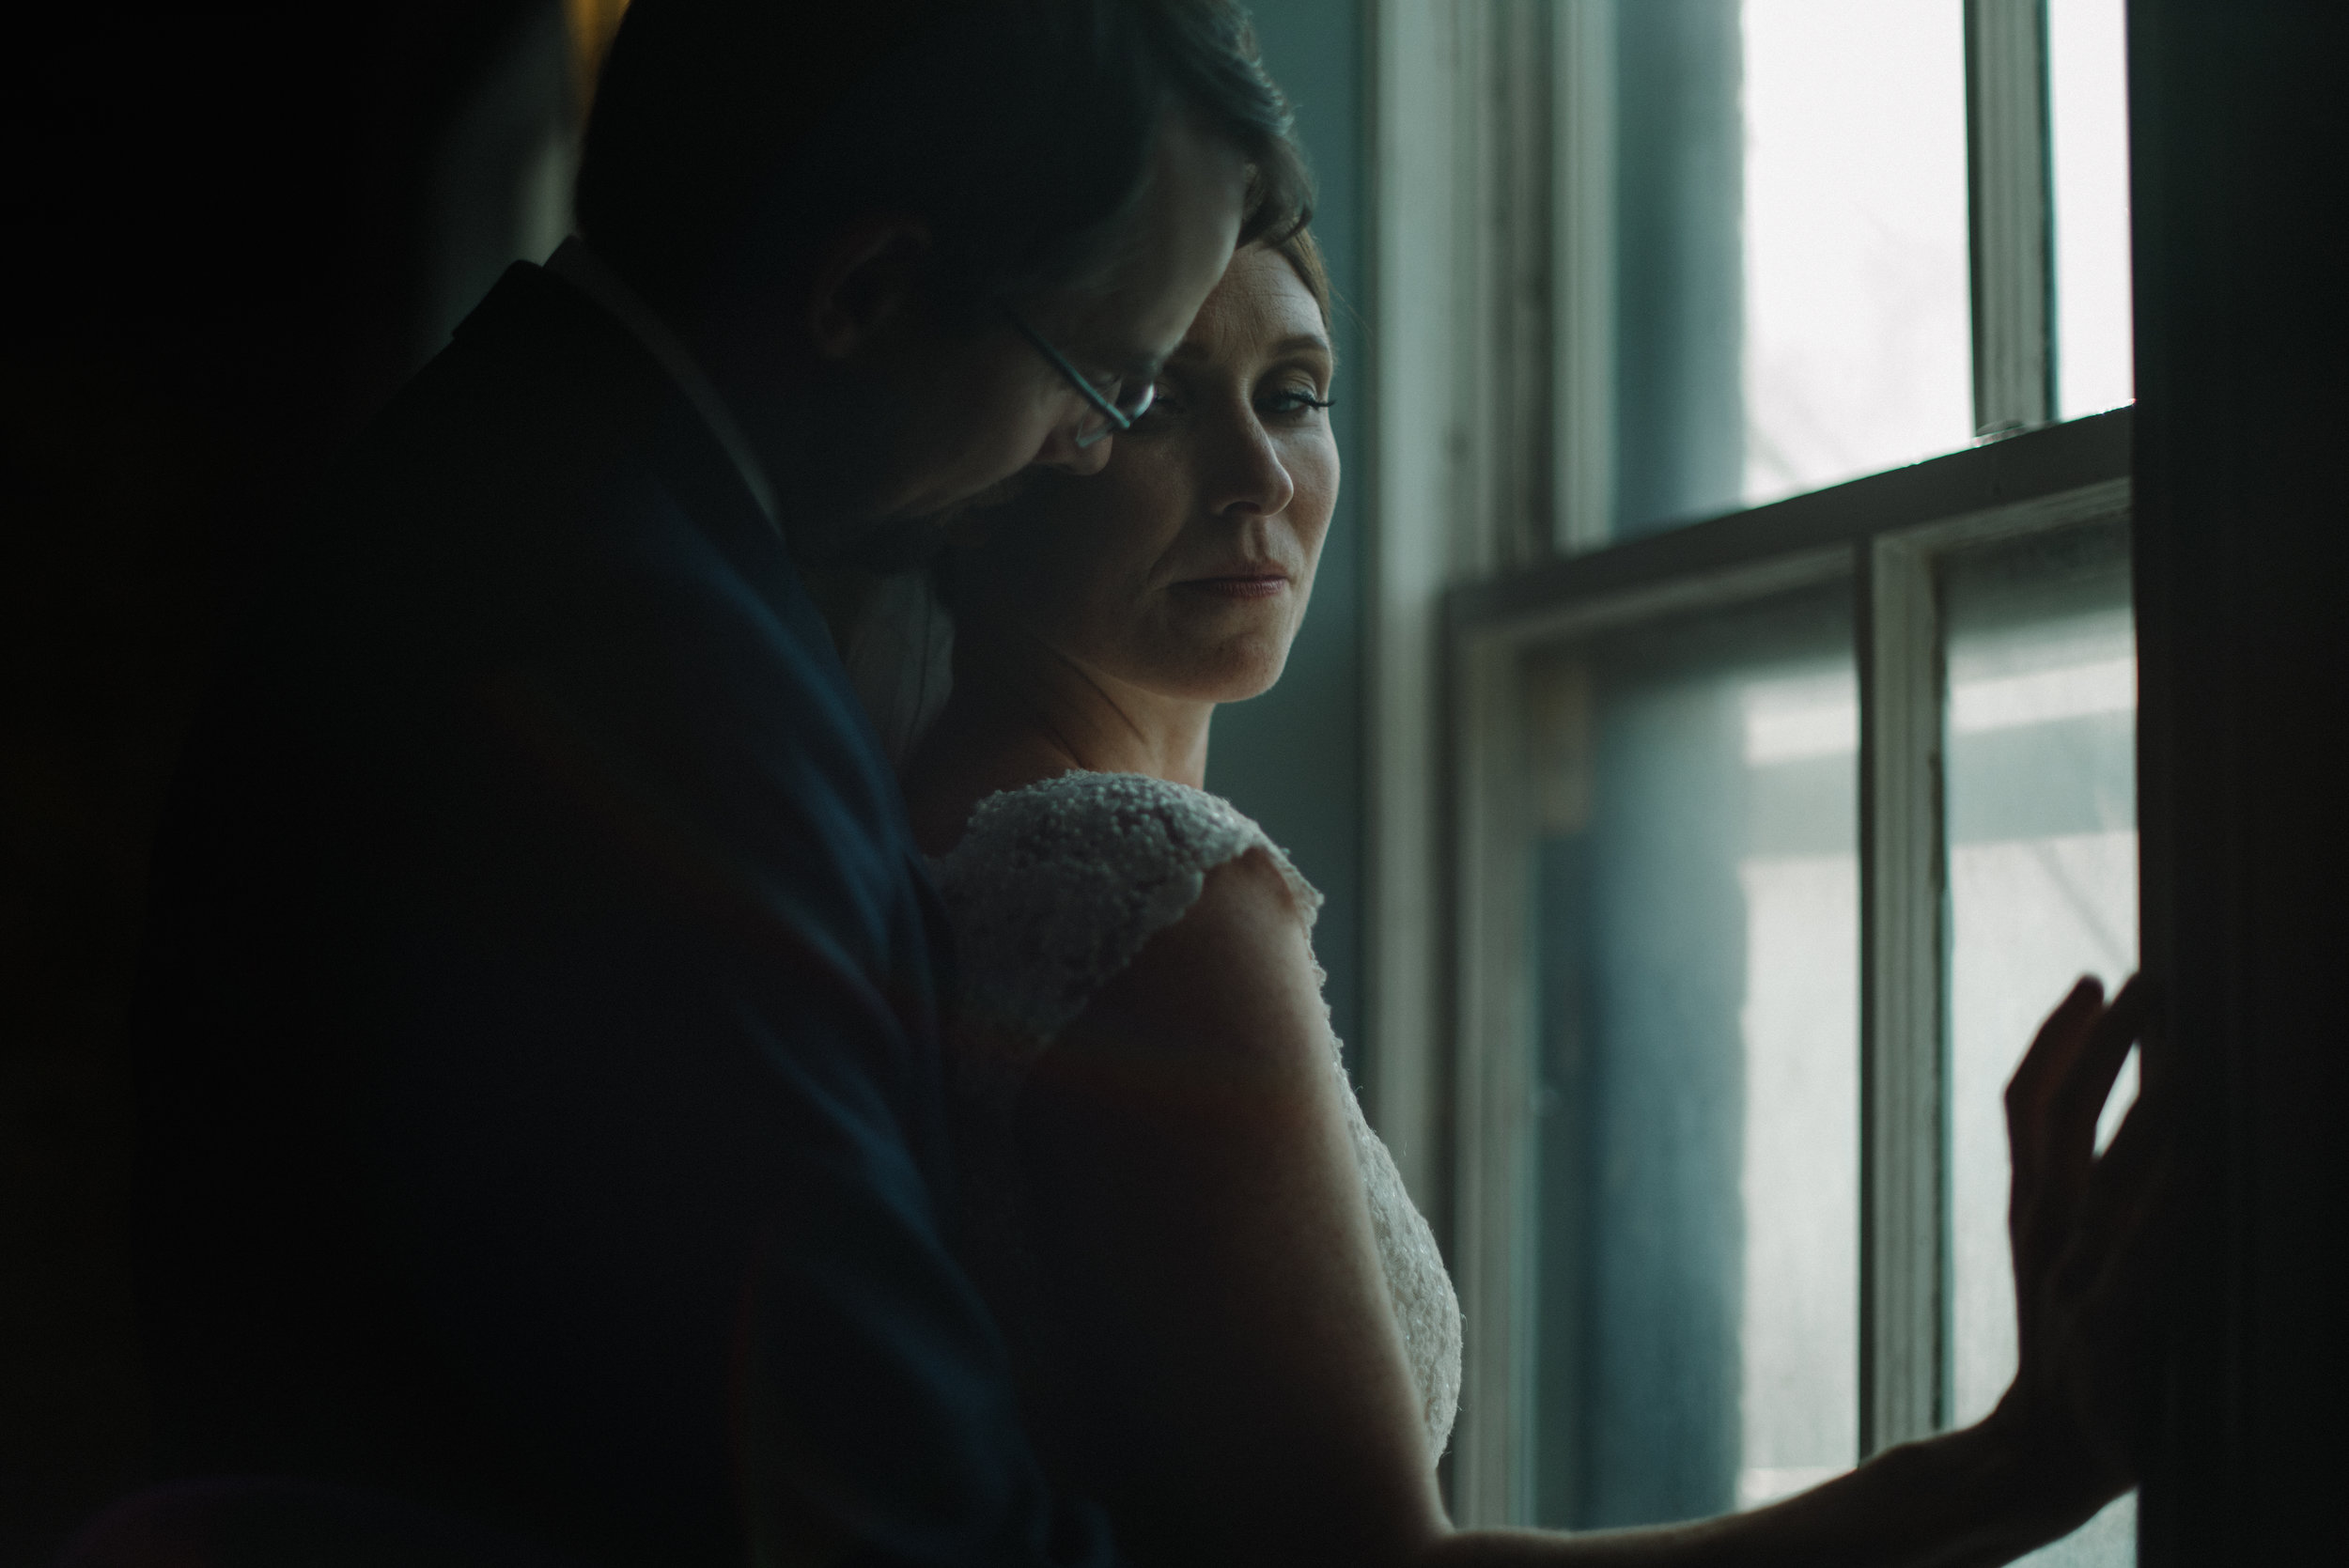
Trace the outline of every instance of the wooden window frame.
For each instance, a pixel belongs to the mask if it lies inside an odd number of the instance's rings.
[[[2045,0],[1966,0],[1965,30],[1976,427],[1990,443],[1626,543],[1610,543],[1611,175],[1608,12],[1542,0],[1371,0],[1373,599],[1365,652],[1371,695],[1369,1100],[1411,1189],[1447,1241],[1468,1319],[1468,1386],[1449,1470],[1455,1513],[1468,1524],[1524,1524],[1531,1511],[1527,1034],[1518,954],[1523,806],[1516,798],[1517,661],[1529,646],[1836,579],[1853,592],[1861,705],[1861,1455],[1939,1428],[1947,1421],[1945,1043],[1939,566],[1952,551],[2127,516],[2131,453],[2128,410],[2051,426],[2055,365]]]
[[[2170,1307],[2159,1410],[2140,1454],[2139,1554],[2149,1565],[2318,1561],[2338,1544],[2339,1414],[2349,1395],[2332,1274],[2349,1210],[2349,1141],[2339,1135],[2349,1054],[2340,1051],[2339,954],[2349,945],[2340,862],[2340,672],[2349,667],[2338,584],[2349,579],[2349,468],[2338,457],[2349,416],[2349,299],[2340,287],[2336,205],[2309,197],[2338,187],[2349,107],[2333,78],[2349,44],[2349,11],[2331,6],[2128,0],[2135,373],[2131,550],[2139,672],[2138,804],[2142,952],[2162,1009],[2146,1047],[2145,1084],[2191,1107],[2174,1159],[2183,1213],[2151,1292]],[[1453,891],[1443,627],[1461,532],[1493,536],[1474,407],[1493,318],[1473,303],[1493,277],[1480,199],[1455,176],[1468,126],[1486,116],[1459,14],[1492,0],[1363,0],[1368,24],[1370,439],[1348,480],[1370,490],[1370,593],[1363,644],[1370,740],[1368,1100],[1418,1200],[1444,1235],[1455,1228]],[[1494,1516],[1464,1469],[1452,1477],[1463,1517]],[[2019,460],[2035,438],[2021,436],[1994,461]]]
[[[1455,1505],[1465,1520],[1486,1525],[1532,1523],[1530,1362],[1534,1339],[1530,1142],[1533,1128],[1522,876],[1534,830],[1524,786],[1521,668],[1527,653],[1656,619],[1734,607],[1813,584],[1842,581],[1853,596],[1860,707],[1859,846],[1860,890],[1860,1433],[1862,1455],[1946,1425],[1947,1151],[1943,1135],[1947,1017],[1940,567],[1958,552],[2127,519],[2132,415],[2125,408],[1451,592],[1447,601],[1454,820],[1456,1156],[1454,1265],[1470,1325],[1462,1420],[1455,1440]]]

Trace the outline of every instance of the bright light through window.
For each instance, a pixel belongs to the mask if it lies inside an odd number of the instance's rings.
[[[1766,1501],[1826,1479],[1858,1459],[1859,1097],[1856,680],[1847,583],[1833,582],[1771,601],[1606,638],[1532,665],[1527,706],[1542,830],[1531,864],[1539,1079],[1535,1125],[1533,1520],[1577,1529],[1694,1517]]]
[[[2131,309],[2125,54],[2125,0],[2048,0],[2050,97],[2055,216],[2058,400],[2061,416],[2070,418],[2121,405],[2134,396]]]
[[[1960,0],[1744,0],[1745,500],[1757,503],[1968,446],[1972,435],[1964,41]]]
[[[2013,1284],[2005,1221],[2010,1173],[2000,1094],[2046,1007],[2085,971],[2113,986],[2137,967],[2137,839],[2134,817],[2135,662],[2124,547],[2111,537],[2044,544],[1958,565],[1944,584],[1949,627],[1946,753],[1950,952],[1951,1416],[1960,1425],[1986,1415],[2013,1375],[2016,1352]],[[2027,1560],[2041,1568],[2124,1568],[2133,1561],[2133,1502],[2125,1498],[2079,1532]],[[2134,1091],[2133,1065],[2107,1115],[2106,1136]]]
[[[1740,1436],[1736,1506],[1750,1508],[1814,1485],[1849,1467],[1858,1447],[1858,1157],[1853,1129],[1859,1112],[1859,865],[1855,849],[1749,855],[1737,866],[1746,916],[1746,990],[1740,1014],[1745,1089],[1740,1196],[1745,1245],[1740,1354]],[[1746,768],[1758,794],[1809,773],[1815,795],[1821,781],[1856,768],[1857,680],[1849,667],[1756,682],[1743,691]]]

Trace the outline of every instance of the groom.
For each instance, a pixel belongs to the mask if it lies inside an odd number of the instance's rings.
[[[950,957],[890,776],[800,573],[1003,489],[1027,467],[1096,471],[1240,240],[1301,216],[1305,175],[1231,0],[635,0],[600,83],[576,194],[582,232],[543,268],[517,265],[348,456],[230,656],[180,775],[161,843],[139,1008],[141,1291],[163,1473],[289,1476],[419,1502],[591,1561],[1003,1564],[1108,1560],[1095,1515],[1048,1488],[1024,1440],[998,1337],[950,1252],[937,1017]]]

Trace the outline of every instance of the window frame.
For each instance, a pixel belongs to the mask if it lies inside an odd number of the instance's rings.
[[[1946,1424],[1947,1183],[1943,1094],[1947,1031],[1946,848],[1942,831],[1943,686],[1937,582],[1942,563],[1958,552],[2122,520],[2129,515],[2132,411],[2123,408],[1449,592],[1445,602],[1453,761],[1455,1173],[1454,1265],[1469,1325],[1462,1420],[1455,1440],[1455,1503],[1480,1524],[1531,1522],[1531,1366],[1534,1331],[1530,1149],[1534,1119],[1522,873],[1533,830],[1523,786],[1522,658],[1532,651],[1659,617],[1736,606],[1797,587],[1841,580],[1854,596],[1859,703],[1860,1052],[1860,1457]]]
[[[1964,13],[1976,429],[1988,443],[1626,542],[1606,537],[1612,411],[1600,368],[1611,359],[1609,120],[1601,58],[1611,43],[1609,8],[1533,0],[1371,0],[1369,131],[1372,171],[1373,595],[1365,647],[1371,711],[1369,1084],[1371,1114],[1449,1249],[1467,1319],[1468,1369],[1448,1475],[1455,1514],[1470,1525],[1524,1524],[1532,1515],[1528,995],[1521,973],[1523,802],[1517,798],[1517,660],[1528,648],[1656,616],[1738,604],[1782,589],[1841,579],[1853,592],[1860,700],[1861,1250],[1859,1455],[1939,1429],[1947,1420],[1946,923],[1940,766],[1943,702],[1937,572],[1952,552],[2130,516],[2131,410],[2052,424],[2056,365],[2046,0],[1965,0]]]

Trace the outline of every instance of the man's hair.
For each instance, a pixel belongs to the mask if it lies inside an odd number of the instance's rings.
[[[835,227],[865,212],[907,210],[927,221],[936,246],[932,293],[949,323],[973,326],[988,307],[1085,286],[1111,264],[1147,179],[1154,136],[1170,110],[1187,111],[1203,131],[1238,150],[1251,171],[1241,241],[1285,239],[1310,217],[1311,183],[1284,100],[1259,65],[1247,15],[1236,0],[634,0],[611,50],[595,97],[575,195],[582,234],[624,276],[659,300],[771,287]]]

